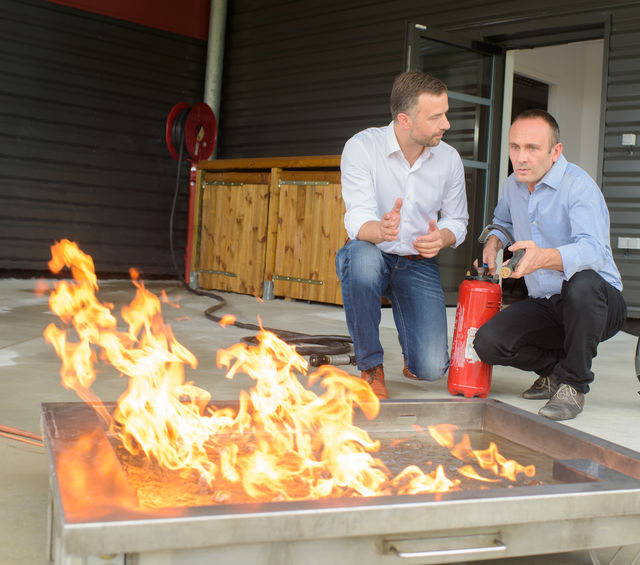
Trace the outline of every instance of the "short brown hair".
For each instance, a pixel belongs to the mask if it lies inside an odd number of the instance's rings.
[[[512,122],[512,124],[521,119],[532,119],[539,118],[545,121],[550,127],[552,135],[552,148],[559,142],[560,138],[558,123],[552,115],[546,111],[541,109],[532,108],[520,112]]]
[[[395,122],[399,113],[409,113],[417,103],[419,96],[423,93],[427,93],[437,96],[447,91],[446,85],[440,80],[428,74],[417,71],[409,71],[401,74],[396,77],[393,84],[390,99],[390,108],[392,117]]]

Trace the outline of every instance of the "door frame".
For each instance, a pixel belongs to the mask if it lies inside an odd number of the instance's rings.
[[[500,170],[499,159],[494,157],[500,153],[503,95],[505,63],[505,49],[500,45],[488,41],[478,40],[459,33],[436,29],[409,21],[406,26],[404,71],[417,70],[419,62],[419,53],[415,46],[419,45],[420,36],[425,38],[494,57],[491,82],[489,131],[487,133],[487,148],[485,186],[483,209],[483,225],[488,224],[492,218],[493,209],[497,202]]]

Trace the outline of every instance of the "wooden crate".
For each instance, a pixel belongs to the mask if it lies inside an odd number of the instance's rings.
[[[314,301],[342,304],[340,284],[335,268],[335,255],[347,238],[343,221],[345,210],[341,192],[339,171],[285,171],[281,172],[279,182],[279,201],[278,224],[273,281],[274,295]]]
[[[201,189],[201,207],[202,211],[199,238],[198,283],[201,288],[231,291],[262,296],[267,242],[267,224],[269,197],[269,173],[251,172],[217,172],[204,174]]]
[[[202,161],[198,163],[192,230],[192,272],[197,273],[200,288],[225,290],[262,296],[265,283],[273,282],[274,294],[278,296],[341,304],[340,286],[335,271],[335,254],[347,237],[343,225],[344,206],[342,202],[339,171],[340,156],[310,156]]]

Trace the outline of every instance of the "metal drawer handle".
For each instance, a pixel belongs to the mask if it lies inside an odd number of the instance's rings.
[[[499,539],[494,539],[494,545],[481,547],[463,548],[457,549],[437,550],[408,552],[399,550],[393,545],[387,545],[388,552],[392,553],[401,558],[409,559],[431,557],[437,557],[463,555],[492,552],[497,551],[505,551],[508,547]]]

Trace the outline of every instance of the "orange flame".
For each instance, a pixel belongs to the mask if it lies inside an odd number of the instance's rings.
[[[34,287],[33,291],[35,295],[41,296],[48,293],[50,289],[50,286],[48,282],[43,279],[38,279]]]
[[[121,469],[113,455],[109,444],[101,430],[97,429],[84,434],[65,450],[60,452],[57,468],[59,473],[60,492],[66,518],[72,521],[76,519],[98,518],[114,510],[124,508],[134,510],[139,508],[137,497],[123,478]],[[90,468],[86,461],[91,461]]]
[[[428,426],[429,435],[440,445],[449,449],[451,449],[454,445],[454,431],[458,429],[457,426],[450,424],[440,424],[436,425],[432,425]]]
[[[162,303],[164,303],[177,309],[181,308],[181,306],[176,302],[171,302],[168,297],[165,290],[162,290],[160,295],[161,297]],[[132,275],[132,278],[139,278],[139,276],[133,277]]]
[[[455,489],[461,482],[457,479],[450,480],[446,477],[442,465],[438,465],[435,471],[429,474],[425,474],[416,466],[408,466],[398,475],[392,480],[392,484],[397,490],[398,494],[438,493],[446,492]]]
[[[250,391],[241,391],[237,410],[210,405],[210,393],[185,380],[185,365],[196,368],[197,358],[174,337],[170,327],[162,319],[160,299],[146,289],[135,270],[130,271],[136,291],[133,301],[120,312],[127,329],[119,331],[112,305],[100,303],[94,294],[98,288],[92,259],[71,242],[64,239],[52,247],[51,271],[58,273],[64,266],[71,268],[75,281],[58,283],[49,296],[50,306],[65,324],[64,330],[50,323],[44,334],[62,359],[62,385],[73,390],[96,409],[131,454],[142,453],[165,469],[194,474],[212,489],[214,500],[227,501],[229,484],[256,500],[289,500],[329,497],[370,496],[389,494],[439,493],[459,488],[460,480],[446,478],[442,464],[428,474],[412,464],[393,479],[383,462],[372,455],[381,445],[353,423],[356,407],[370,420],[378,415],[380,403],[367,382],[325,364],[308,376],[309,384],[318,382],[325,391],[319,395],[305,388],[295,375],[307,373],[308,364],[292,347],[264,329],[257,333],[258,345],[237,344],[217,353],[217,366],[227,368],[226,378],[232,379],[238,373],[246,374],[256,383]],[[127,391],[121,395],[112,416],[90,389],[96,377],[94,363],[107,361],[129,379]],[[472,453],[467,436],[456,446],[453,425],[429,426],[430,434],[464,460]],[[497,453],[492,455],[502,473],[515,466]],[[482,466],[489,458],[476,455]],[[425,432],[417,423],[414,428],[421,433]]]
[[[234,323],[236,319],[235,316],[231,315],[232,314],[227,314],[222,317],[219,323],[220,326],[225,327]]]
[[[489,446],[486,450],[476,450],[472,451],[482,469],[490,470],[495,474],[514,482],[518,473],[522,473],[529,477],[535,476],[535,465],[530,465],[525,467],[513,460],[509,460],[500,454],[495,443],[491,442]]]
[[[460,474],[466,477],[471,478],[475,480],[492,483],[500,482],[500,478],[493,479],[481,476],[471,465],[465,465],[458,468],[457,471]]]

